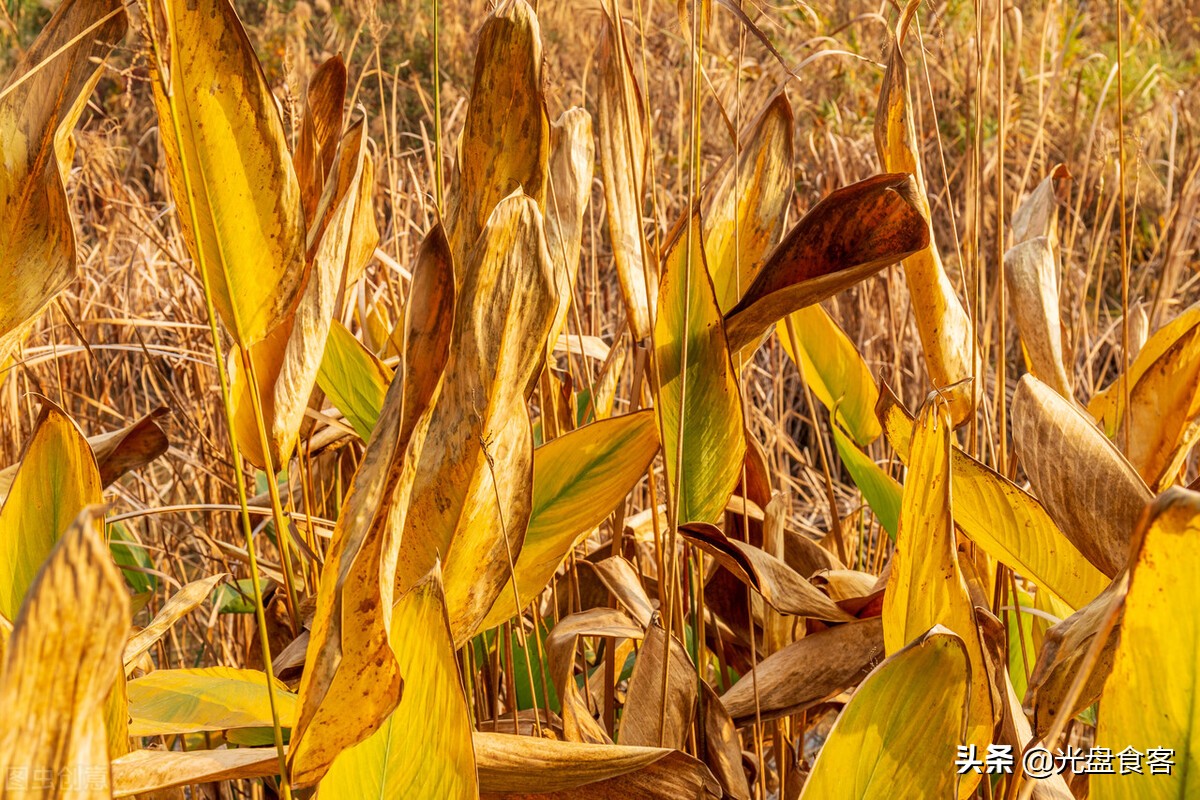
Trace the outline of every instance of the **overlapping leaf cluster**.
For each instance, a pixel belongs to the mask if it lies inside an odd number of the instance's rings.
[[[105,524],[104,487],[168,450],[155,416],[89,439],[63,410],[46,401],[19,464],[0,473],[0,701],[12,722],[0,731],[0,776],[21,768],[96,775],[95,796],[129,796],[210,781],[261,779],[281,796],[314,788],[318,797],[759,797],[773,771],[780,795],[814,798],[969,797],[999,789],[954,768],[959,748],[1058,746],[1068,726],[1099,702],[1086,732],[1101,746],[1174,749],[1174,775],[1002,784],[1009,797],[1191,797],[1199,793],[1200,494],[1179,485],[1200,432],[1200,310],[1189,308],[1151,336],[1114,384],[1080,405],[1061,335],[1056,202],[1071,176],[1059,166],[1016,208],[1003,268],[1028,371],[1016,384],[1009,418],[1018,470],[980,460],[962,427],[977,422],[982,366],[974,328],[937,252],[915,129],[903,47],[916,2],[901,11],[881,88],[875,133],[882,173],[817,198],[792,225],[794,117],[786,93],[776,93],[747,126],[724,172],[669,226],[653,217],[651,124],[619,9],[604,7],[596,120],[584,107],[548,117],[539,18],[526,0],[504,0],[483,25],[449,191],[411,266],[399,320],[373,350],[346,326],[348,298],[376,251],[374,152],[362,111],[346,113],[347,66],[331,58],[312,75],[293,150],[258,59],[229,0],[149,0],[138,8],[168,182],[190,267],[204,287],[215,352],[233,342],[218,377],[234,458],[266,469],[290,642],[270,671],[238,667],[155,668],[149,652],[228,577],[212,574],[180,587],[138,631],[121,574],[121,528]],[[74,234],[62,182],[71,132],[107,52],[126,30],[121,4],[66,0],[0,93],[0,196],[1,360],[75,271]],[[746,365],[773,334],[827,414],[836,453],[894,547],[882,574],[860,569],[840,531],[819,543],[789,528],[786,502],[748,425]],[[821,302],[894,265],[902,265],[932,391],[913,414],[874,375]],[[360,454],[325,541],[287,524],[273,473],[322,449],[309,418],[341,417],[330,438]],[[574,324],[587,206],[602,197],[624,325],[611,343],[585,336]],[[253,603],[267,667],[271,645],[245,487],[240,486]],[[835,717],[814,760],[790,750],[821,712]],[[881,435],[904,466],[901,483],[864,451]],[[579,353],[602,364],[583,387],[569,369]]]

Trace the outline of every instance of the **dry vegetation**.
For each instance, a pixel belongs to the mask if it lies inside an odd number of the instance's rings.
[[[595,2],[397,4],[219,0],[2,0],[0,27],[0,460],[0,657],[0,797],[357,797],[1106,798],[1200,798],[1200,260],[1200,17],[1190,0],[1148,0],[1143,4],[920,5]],[[1080,761],[1040,781],[1021,776],[1022,751],[1173,749],[1172,774],[1096,776]],[[1012,747],[1014,774],[956,774],[960,748]]]

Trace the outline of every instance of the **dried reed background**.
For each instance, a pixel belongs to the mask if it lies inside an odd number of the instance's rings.
[[[1164,0],[1123,7],[1120,70],[1115,7],[1046,1],[1019,8],[982,1],[920,8],[906,45],[919,150],[930,204],[931,229],[955,289],[973,318],[982,357],[979,413],[959,435],[969,453],[1023,485],[1027,467],[1014,458],[1010,414],[1026,360],[998,258],[1012,243],[1009,222],[1028,194],[1061,163],[1072,176],[1060,184],[1058,235],[1064,365],[1082,404],[1111,384],[1153,333],[1200,299],[1200,60],[1200,16],[1187,0]],[[278,567],[264,473],[235,475],[201,284],[185,247],[166,177],[145,42],[134,25],[110,58],[78,128],[67,188],[79,242],[79,276],[43,313],[0,383],[0,465],[17,463],[46,398],[62,407],[88,435],[120,428],[164,405],[169,452],[110,487],[111,511],[148,554],[157,586],[133,621],[144,626],[182,584],[220,572],[247,578],[235,483],[252,480],[260,558]],[[623,6],[635,75],[647,100],[653,141],[645,231],[653,248],[664,248],[672,225],[685,215],[694,178],[711,194],[743,140],[733,141],[783,86],[794,117],[794,186],[784,231],[831,191],[882,172],[874,136],[876,105],[898,8],[860,3],[740,5],[754,29],[717,2],[704,38],[700,162],[692,165],[692,66],[675,5],[636,0]],[[345,304],[342,321],[369,349],[388,357],[387,334],[398,321],[422,240],[436,222],[439,176],[449,188],[467,105],[478,32],[491,8],[486,3],[452,0],[440,6],[436,52],[430,5],[269,1],[236,4],[281,110],[289,141],[296,142],[308,81],[326,58],[341,53],[348,67],[350,105],[362,104],[372,147],[378,248]],[[743,368],[746,426],[762,450],[773,489],[782,495],[789,530],[819,542],[861,573],[885,574],[894,548],[837,453],[828,409],[810,394],[778,337],[772,336]],[[881,375],[908,409],[919,408],[931,389],[909,292],[898,264],[824,302],[878,380]],[[546,103],[551,121],[573,105],[597,114],[602,10],[596,2],[546,0],[536,8],[543,42]],[[581,267],[567,330],[611,342],[630,337],[605,218],[605,196],[598,164],[583,229]],[[216,614],[209,605],[181,619],[152,651],[158,669],[220,665],[262,668],[262,656],[253,614]],[[742,743],[759,765],[748,774],[754,796],[796,796],[795,767],[808,771],[836,707],[824,704],[789,724],[751,724]],[[335,520],[364,449],[354,436],[304,455],[304,469],[289,469],[285,508]],[[0,74],[6,74],[50,14],[38,4],[8,1],[0,25]],[[572,558],[544,610],[546,627],[579,608],[597,581]],[[475,719],[510,715],[515,681],[504,669],[471,697]],[[600,358],[559,357],[577,392],[600,380]],[[287,607],[279,590],[267,611],[276,655],[291,642]],[[634,344],[620,376],[614,413],[632,412],[638,348]],[[907,472],[884,436],[863,449],[899,481]],[[637,519],[654,498],[644,478],[630,495],[621,525]],[[272,795],[272,787],[246,780],[224,784],[219,796]],[[346,421],[309,416],[304,436],[348,428]],[[610,518],[576,557],[610,546]],[[1172,483],[1194,484],[1200,465],[1192,452]],[[483,647],[494,664],[511,663],[512,651],[492,642]],[[1011,607],[1010,599],[993,608],[1012,634]],[[1083,722],[1073,722],[1074,741],[1089,741]],[[785,740],[794,749],[787,767],[778,757]],[[538,421],[546,399],[538,396],[530,408]],[[655,460],[660,494],[664,462]]]

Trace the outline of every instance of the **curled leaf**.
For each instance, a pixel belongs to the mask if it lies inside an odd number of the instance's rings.
[[[931,239],[928,248],[912,253],[903,263],[906,280],[931,382],[935,388],[951,387],[952,418],[956,424],[963,422],[973,410],[972,389],[962,381],[977,374],[978,356],[972,334],[971,322],[946,273],[935,241]],[[907,67],[903,54],[903,44],[906,32],[920,0],[908,0],[898,21],[879,97],[875,120],[875,142],[883,168],[888,171],[911,173],[915,178],[914,201],[924,216],[929,217],[929,206],[914,123]]]
[[[928,220],[918,201],[916,184],[909,174],[881,174],[834,191],[815,205],[788,233],[772,253],[738,304],[724,315],[731,353],[755,343],[779,319],[824,299],[929,246]]]
[[[125,33],[126,18],[119,0],[68,0],[62,3],[17,64],[12,74],[0,86],[0,202],[0,283],[5,287],[0,303],[0,365],[18,340],[24,325],[76,276],[76,243],[63,176],[70,163],[60,163],[56,143],[67,136],[78,120],[102,70],[101,62]]]
[[[1137,472],[1080,408],[1031,375],[1023,376],[1014,394],[1012,406],[1014,446],[1035,493],[1064,534],[1094,566],[1111,578],[1125,567],[1132,534],[1144,507],[1154,498]]]
[[[645,136],[645,106],[634,73],[620,19],[614,19],[606,6],[604,35],[601,41],[598,146],[613,257],[634,340],[645,340],[650,336],[658,286],[657,273],[642,227],[643,202],[649,151]]]

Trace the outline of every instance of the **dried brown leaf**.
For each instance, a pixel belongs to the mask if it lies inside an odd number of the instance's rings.
[[[818,590],[781,560],[752,545],[726,536],[715,526],[696,523],[680,526],[680,534],[709,553],[743,582],[757,590],[769,604],[781,613],[814,618],[832,622],[850,621],[851,616],[842,610],[826,595]]]
[[[811,634],[787,646],[758,663],[752,673],[745,674],[721,699],[738,726],[753,724],[757,718],[768,720],[802,712],[857,684],[884,656],[882,620],[880,616],[836,626]]]
[[[920,205],[914,178],[904,174],[881,174],[834,191],[814,206],[789,232],[770,255],[739,303],[724,316],[731,353],[755,343],[780,319],[797,310],[816,303],[929,246],[929,229],[926,215]]]
[[[1035,493],[1065,536],[1104,574],[1112,578],[1123,569],[1128,558],[1130,540],[1141,513],[1154,496],[1131,465],[1080,408],[1031,375],[1023,376],[1014,394],[1012,406],[1014,446]]]

